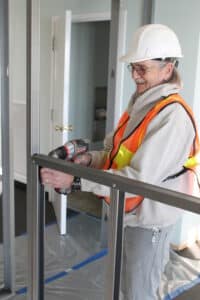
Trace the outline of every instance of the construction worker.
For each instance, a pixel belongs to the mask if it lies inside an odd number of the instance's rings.
[[[193,160],[199,149],[197,130],[191,110],[179,94],[182,87],[182,83],[177,70],[179,59],[183,56],[177,35],[169,27],[159,24],[150,24],[139,28],[134,35],[130,50],[121,60],[126,63],[136,87],[126,110],[122,116],[115,131],[105,138],[105,148],[101,151],[93,151],[82,155],[75,162],[84,164],[94,168],[103,169],[107,172],[153,184],[186,193],[191,193],[191,187],[189,183],[196,184],[196,178],[189,168],[188,159]],[[174,225],[182,213],[180,209],[168,206],[137,195],[126,194],[126,209],[124,234],[121,299],[126,300],[156,300],[162,273],[169,257],[170,234]],[[43,183],[47,183],[56,188],[68,188],[73,185],[73,176],[44,168],[41,172]],[[103,196],[109,205],[110,188],[81,179],[81,188],[86,191],[90,191]]]

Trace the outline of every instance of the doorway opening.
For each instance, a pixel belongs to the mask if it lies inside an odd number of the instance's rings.
[[[94,149],[98,149],[102,147],[102,143],[105,135],[106,123],[107,94],[108,72],[109,48],[110,21],[96,21],[90,22],[72,23],[71,40],[70,75],[70,100],[69,123],[74,125],[74,130],[69,135],[70,139],[75,138],[86,138],[90,140],[91,148]]]

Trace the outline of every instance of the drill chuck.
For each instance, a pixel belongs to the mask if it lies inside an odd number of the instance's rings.
[[[48,155],[52,157],[61,159],[66,160],[73,160],[77,155],[85,153],[88,150],[89,144],[88,140],[78,139],[74,140],[72,140],[65,143],[64,145],[57,148],[51,151]]]
[[[75,139],[65,143],[64,145],[57,148],[51,151],[48,155],[52,157],[64,160],[73,161],[76,156],[82,154],[83,154],[88,151],[89,145],[89,140],[81,139]],[[69,189],[62,189],[56,188],[55,191],[61,194],[67,194],[71,192],[71,188]]]

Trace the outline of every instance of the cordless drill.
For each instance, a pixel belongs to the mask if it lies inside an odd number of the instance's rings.
[[[63,145],[49,152],[49,156],[60,159],[70,161],[74,161],[75,157],[76,157],[79,155],[83,154],[88,151],[89,147],[89,141],[85,139],[75,139],[67,142]],[[61,194],[66,194],[70,193],[71,189],[65,189],[55,188],[55,191]]]

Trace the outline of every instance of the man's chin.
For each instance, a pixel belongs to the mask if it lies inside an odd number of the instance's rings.
[[[146,90],[145,86],[141,84],[137,84],[137,94],[143,94]]]

